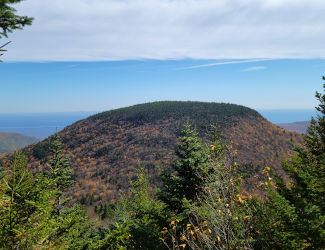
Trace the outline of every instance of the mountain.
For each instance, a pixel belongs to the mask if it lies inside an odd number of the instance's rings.
[[[35,143],[39,141],[40,140],[34,137],[26,136],[16,133],[14,133],[0,132],[0,154],[3,153],[13,151],[31,144]]]
[[[269,122],[254,110],[238,105],[221,103],[187,102],[166,101],[142,104],[100,113],[72,124],[59,133],[66,151],[70,157],[76,183],[70,194],[83,203],[89,204],[99,199],[112,202],[120,196],[127,193],[129,186],[129,181],[134,178],[136,166],[141,163],[148,171],[151,182],[159,183],[159,174],[156,166],[165,167],[172,158],[177,140],[183,125],[188,122],[196,127],[201,137],[206,141],[206,132],[209,125],[217,123],[221,134],[238,152],[235,160],[242,165],[240,171],[246,175],[247,182],[253,182],[254,178],[261,175],[261,170],[267,165],[279,174],[283,174],[279,162],[292,151],[292,143],[301,144],[304,137],[298,133],[286,131]],[[44,165],[49,154],[48,145],[49,141],[45,140],[24,150],[30,157],[32,169],[37,169],[40,164]]]
[[[307,129],[310,124],[310,121],[298,121],[300,122],[286,123],[281,123],[276,125],[286,130],[289,130],[304,134],[308,133],[307,132]]]

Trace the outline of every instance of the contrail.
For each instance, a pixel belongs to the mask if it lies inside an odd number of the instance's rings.
[[[245,63],[258,62],[265,61],[276,60],[274,59],[253,59],[249,60],[235,61],[224,62],[212,63],[208,64],[204,64],[192,66],[180,68],[174,69],[177,70],[184,70],[200,68],[216,66],[220,65],[235,64]]]

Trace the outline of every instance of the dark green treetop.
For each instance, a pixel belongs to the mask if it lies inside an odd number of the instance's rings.
[[[20,16],[15,14],[16,10],[16,9],[9,5],[15,4],[21,2],[21,0],[0,0],[0,38],[4,36],[5,37],[7,37],[9,32],[11,32],[16,29],[21,29],[26,25],[31,25],[33,18],[26,16]]]
[[[114,123],[119,123],[123,121],[130,122],[137,124],[150,123],[168,119],[184,120],[182,124],[188,122],[196,126],[198,130],[201,128],[206,129],[206,127],[217,122],[219,124],[229,121],[233,118],[252,116],[262,120],[262,116],[258,112],[249,108],[239,105],[223,103],[215,103],[187,101],[161,101],[149,103],[140,104],[124,108],[117,109],[100,113],[90,117],[91,120],[108,120]]]
[[[49,233],[48,238],[48,242],[55,242],[55,247],[59,248],[66,245],[74,249],[83,249],[91,244],[89,236],[90,232],[89,230],[92,225],[88,221],[88,219],[80,205],[76,204],[71,206],[67,203],[71,200],[71,197],[67,197],[66,192],[68,189],[74,182],[71,177],[72,173],[69,160],[63,153],[63,148],[58,132],[52,136],[49,146],[51,154],[48,166],[48,170],[43,173],[49,182],[49,189],[53,190],[54,195],[53,200],[51,221],[47,222],[52,225],[52,229]]]
[[[51,213],[52,205],[48,202],[53,196],[51,190],[46,190],[47,180],[39,176],[34,179],[31,172],[27,170],[25,157],[21,153],[16,153],[13,162],[8,169],[2,172],[0,178],[0,249],[30,249],[34,246],[43,244],[49,229],[49,224],[43,222],[47,221]]]
[[[53,135],[50,145],[51,156],[48,164],[49,170],[47,174],[50,180],[52,179],[53,187],[56,191],[56,208],[57,214],[61,214],[60,213],[64,206],[69,200],[64,197],[65,191],[75,182],[71,179],[72,171],[70,165],[69,159],[63,155],[62,151],[63,151],[62,143],[61,142],[58,133]]]
[[[163,245],[159,238],[161,229],[165,224],[167,220],[166,205],[162,202],[154,198],[151,193],[150,195],[148,175],[142,166],[138,166],[137,171],[137,179],[131,182],[131,196],[127,203],[127,208],[129,216],[128,226],[130,235],[131,235],[128,248],[133,249],[162,249]]]
[[[9,33],[17,29],[22,29],[26,25],[31,25],[33,20],[33,18],[26,16],[20,16],[15,14],[16,11],[17,10],[10,5],[15,4],[21,2],[21,0],[0,0],[0,38],[5,37],[7,38]],[[1,52],[5,52],[6,50],[5,51],[4,47],[11,42],[7,42],[7,43],[0,45],[0,56],[2,56]]]
[[[162,175],[163,186],[160,198],[174,210],[179,211],[182,209],[182,199],[188,199],[186,200],[196,201],[198,195],[204,189],[207,178],[210,173],[210,164],[208,164],[208,151],[195,130],[190,128],[190,125],[185,125],[185,128],[182,130],[183,136],[179,138],[180,142],[177,146],[175,153],[177,157],[176,161],[170,165],[170,168],[164,171]]]

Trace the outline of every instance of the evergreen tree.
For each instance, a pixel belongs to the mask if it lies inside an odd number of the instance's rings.
[[[149,183],[147,174],[142,167],[138,166],[137,173],[137,179],[131,183],[131,197],[128,202],[127,205],[128,212],[130,216],[130,222],[128,226],[130,235],[130,244],[129,248],[136,249],[162,249],[163,245],[159,238],[161,229],[165,224],[167,220],[167,216],[166,205],[160,201],[153,198],[149,191]]]
[[[7,37],[9,32],[11,32],[16,29],[21,29],[26,25],[31,25],[33,18],[25,16],[19,16],[15,14],[16,10],[11,6],[9,5],[15,4],[21,2],[21,0],[3,0],[1,1],[0,2],[0,38],[3,37]],[[4,48],[9,42],[5,44],[0,46],[0,53],[6,51]],[[2,55],[1,53],[0,56]]]
[[[2,31],[0,33],[0,39],[2,35],[3,36],[7,37],[8,32],[11,32],[16,29],[21,29],[26,25],[31,25],[33,18],[32,18],[25,16],[19,16],[15,14],[16,10],[11,6],[9,5],[15,4],[21,2],[21,0],[6,0],[4,1],[0,1],[0,27]]]
[[[19,153],[15,153],[14,160],[8,170],[2,173],[0,181],[0,248],[11,249],[16,249],[31,248],[35,246],[41,246],[48,232],[48,224],[46,223],[51,213],[51,205],[48,200],[52,197],[52,192],[43,187],[47,185],[45,180],[40,176],[34,179],[31,173],[27,170],[25,157]]]
[[[191,200],[184,200],[184,205],[187,209],[184,221],[176,220],[171,222],[169,227],[166,226],[162,232],[162,240],[169,249],[182,249],[186,248],[193,249],[251,249],[252,239],[250,235],[252,222],[250,209],[247,200],[247,196],[242,194],[241,183],[241,178],[237,176],[236,169],[237,164],[233,160],[233,154],[230,147],[227,147],[217,132],[216,126],[212,126],[212,130],[210,136],[211,142],[207,151],[208,160],[206,169],[209,171],[197,171],[198,178],[205,180],[202,184],[204,189],[197,193],[195,203]],[[181,215],[177,215],[177,219]]]
[[[56,214],[59,216],[62,210],[66,204],[71,198],[66,198],[64,194],[67,189],[75,182],[71,178],[72,171],[70,165],[69,159],[62,154],[63,148],[57,132],[52,138],[50,145],[50,150],[51,154],[50,160],[48,165],[49,169],[47,173],[48,177],[52,182],[53,188],[56,192],[55,202],[55,206]]]
[[[175,153],[178,159],[170,165],[169,169],[165,170],[162,174],[163,187],[159,197],[173,210],[180,212],[183,208],[182,201],[184,198],[190,201],[196,201],[198,194],[200,194],[204,188],[208,177],[212,169],[209,168],[208,159],[208,151],[199,137],[198,139],[198,133],[194,130],[190,128],[190,125],[185,125],[185,128],[182,130],[183,136],[179,138],[180,142],[177,146]]]
[[[260,247],[266,246],[274,248],[293,249],[302,249],[306,248],[317,249],[322,249],[325,245],[325,94],[316,92],[316,97],[319,101],[318,112],[317,119],[312,119],[305,141],[305,147],[295,147],[296,154],[290,161],[285,163],[284,167],[290,178],[288,185],[281,177],[276,177],[276,190],[269,188],[269,194],[264,204],[259,204],[257,217],[259,221],[257,231]]]
[[[143,167],[138,166],[137,171],[137,176],[136,180],[131,182],[131,193],[130,197],[122,199],[115,207],[115,213],[113,216],[114,223],[108,227],[109,229],[104,239],[99,241],[101,250],[104,246],[108,249],[126,248],[127,249],[164,249],[163,243],[159,239],[161,228],[165,225],[168,220],[168,212],[166,209],[166,205],[153,197],[153,194],[150,195],[148,177]]]
[[[71,180],[71,173],[67,159],[62,156],[62,147],[59,141],[58,134],[54,138],[51,148],[53,155],[50,161],[49,170],[44,173],[39,173],[34,176],[27,170],[25,157],[19,153],[15,154],[13,162],[8,169],[0,171],[0,248],[11,249],[56,248],[86,249],[99,240],[95,237],[91,237],[91,229],[92,225],[88,220],[82,207],[77,204],[69,207],[64,193],[73,182]]]
[[[91,223],[88,222],[88,219],[80,205],[76,204],[72,206],[68,206],[68,202],[72,199],[66,196],[65,192],[72,186],[74,182],[71,178],[72,171],[70,167],[69,159],[63,155],[63,147],[57,132],[52,138],[50,145],[50,150],[52,154],[49,161],[48,170],[45,174],[49,180],[50,186],[54,193],[54,197],[53,210],[51,220],[52,230],[48,238],[48,242],[55,242],[55,246],[58,247],[66,246],[73,247],[82,248],[89,245],[90,243],[88,239],[89,238]]]

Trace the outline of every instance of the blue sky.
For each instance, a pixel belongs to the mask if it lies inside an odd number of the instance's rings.
[[[67,111],[101,111],[134,104],[162,100],[187,100],[234,103],[244,105],[256,109],[311,109],[317,104],[314,94],[316,90],[320,91],[322,83],[321,77],[325,68],[325,60],[318,59],[298,60],[283,60],[275,60],[217,65],[194,68],[192,66],[212,64],[217,61],[187,60],[158,60],[95,62],[4,63],[0,65],[1,84],[0,103],[0,112],[44,112]]]
[[[0,64],[0,113],[13,112],[100,111],[134,104],[162,100],[191,100],[236,103],[256,109],[312,109],[317,103],[314,97],[315,90],[321,90],[322,83],[321,76],[325,74],[325,21],[324,17],[325,1],[321,0],[185,0],[68,0],[27,0],[15,6],[19,14],[36,17],[33,25],[21,31],[16,31],[8,36],[12,43],[7,46],[8,51],[1,57],[5,62]],[[0,45],[9,40],[0,38]]]

